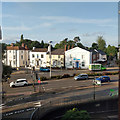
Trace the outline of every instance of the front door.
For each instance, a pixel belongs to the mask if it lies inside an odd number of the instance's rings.
[[[76,68],[79,68],[79,62],[77,60],[76,64]]]

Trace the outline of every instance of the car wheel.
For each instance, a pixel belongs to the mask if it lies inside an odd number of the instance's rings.
[[[12,85],[12,88],[16,87],[14,86],[16,85]]]
[[[27,86],[27,84],[24,84],[24,86]]]

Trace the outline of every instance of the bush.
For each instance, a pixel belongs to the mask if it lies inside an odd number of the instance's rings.
[[[61,79],[62,77],[63,76],[59,75],[55,77],[58,79]]]
[[[42,81],[47,80],[47,78],[42,76],[43,77],[40,77],[41,82]]]
[[[65,74],[61,77],[66,78],[70,77],[70,75],[69,74]]]
[[[61,120],[90,120],[90,117],[87,111],[86,110],[82,110],[80,111],[76,108],[71,109],[73,110],[68,110],[64,115]]]

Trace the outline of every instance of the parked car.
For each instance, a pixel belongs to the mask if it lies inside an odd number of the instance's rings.
[[[101,83],[106,82],[110,82],[110,77],[108,76],[103,76],[96,78],[95,81],[93,79],[93,83],[97,85],[101,85]]]
[[[17,79],[15,82],[11,82],[10,84],[10,88],[11,87],[24,86],[28,85],[28,83],[26,79]]]
[[[40,71],[45,72],[49,72],[51,70],[48,68],[40,67]]]
[[[81,74],[79,75],[74,77],[74,80],[77,80],[88,79],[88,75],[86,74]]]

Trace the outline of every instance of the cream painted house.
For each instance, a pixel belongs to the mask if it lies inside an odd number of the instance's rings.
[[[64,49],[54,49],[56,50],[52,50],[51,55],[51,67],[55,68],[59,68],[64,67],[65,62],[64,61]],[[50,67],[50,54],[48,54],[46,55],[47,67]]]
[[[7,46],[4,56],[5,57],[3,61],[3,63],[12,67],[19,67],[24,66],[24,67],[29,65],[29,61],[30,57],[29,59],[29,53],[30,51],[28,49],[27,44],[26,46],[23,42],[22,45],[23,46],[14,46],[13,42],[11,45],[12,46]]]

